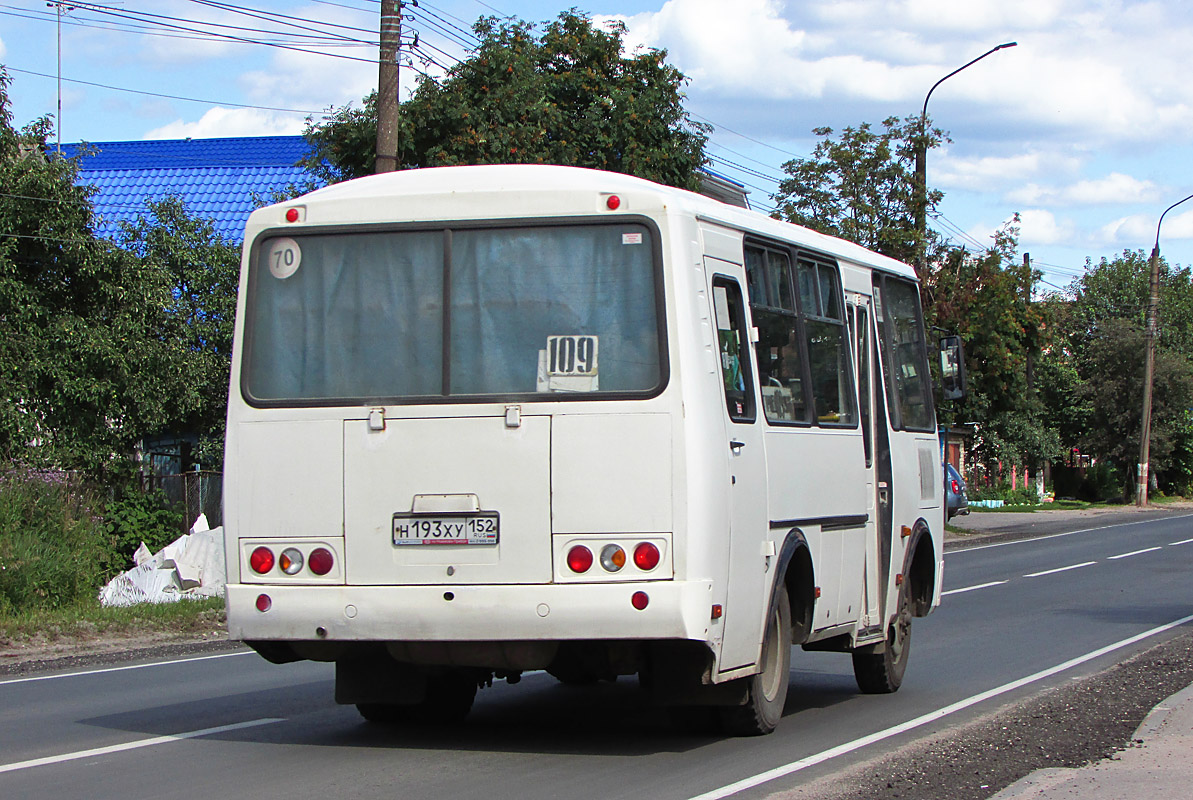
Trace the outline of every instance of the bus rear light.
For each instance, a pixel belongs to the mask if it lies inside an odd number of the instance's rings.
[[[576,573],[584,573],[593,565],[593,554],[588,548],[582,545],[578,545],[571,548],[567,555],[567,563],[569,568]]]
[[[608,572],[618,572],[624,567],[627,560],[625,550],[621,547],[615,544],[610,544],[603,547],[600,554],[600,562],[602,567]]]
[[[635,609],[640,611],[645,609],[649,603],[649,597],[644,591],[638,591],[633,594],[631,598],[631,603]]]
[[[256,599],[255,605],[258,611],[263,613],[269,611],[272,605],[271,598],[265,594],[260,594]]]
[[[251,554],[249,560],[250,566],[254,572],[263,575],[269,573],[272,569],[274,565],[274,556],[271,550],[266,547],[262,546],[254,549]]]
[[[312,550],[308,558],[308,566],[312,573],[320,576],[324,576],[331,572],[334,566],[334,558],[331,552],[327,548],[320,547]]]
[[[657,567],[661,558],[659,550],[653,543],[647,542],[642,542],[635,546],[633,556],[634,563],[641,571],[651,571]]]
[[[286,221],[292,223],[299,221],[300,217],[300,211],[296,208],[289,208],[285,214]]]
[[[301,571],[304,561],[302,553],[297,548],[287,548],[280,554],[278,563],[281,570],[288,575],[294,575]]]
[[[606,205],[609,210],[616,210],[620,207],[621,203],[619,196],[615,195],[609,195],[606,200]]]

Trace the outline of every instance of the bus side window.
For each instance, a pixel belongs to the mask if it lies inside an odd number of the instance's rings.
[[[740,287],[736,282],[726,278],[716,277],[713,284],[713,297],[723,384],[727,410],[732,421],[744,423],[754,422],[755,417],[754,399],[744,309]]]

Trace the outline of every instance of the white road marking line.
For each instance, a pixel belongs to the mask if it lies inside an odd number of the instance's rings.
[[[163,661],[96,669],[92,670],[17,678],[6,680],[0,680],[0,686],[14,684],[83,676],[153,667],[187,663],[238,656],[251,655],[254,651],[240,651],[236,652]]]
[[[1063,672],[1075,667],[1193,621],[1193,614],[1101,648],[1044,670],[970,697],[886,729],[770,770],[694,797],[689,800],[719,800],[860,749],[938,720],[991,699]]]
[[[1152,547],[1108,557],[1108,560],[1116,560],[1163,549],[1159,546]]]
[[[4,765],[0,765],[0,773],[10,772],[35,767],[142,748],[253,727],[284,721],[280,718],[264,718],[255,720],[176,734],[161,736],[114,745],[24,761]]]
[[[942,592],[942,597],[987,588],[998,586],[1009,582],[1005,580],[1001,580],[952,590]]]
[[[1170,543],[1169,546],[1175,546],[1193,543],[1193,539],[1188,539]]]
[[[1031,578],[1044,576],[1071,570],[1077,569],[1096,564],[1095,560],[1082,563],[1024,575],[1025,578]]]
[[[969,547],[960,548],[948,551],[945,557],[958,555],[998,547],[1018,545],[1085,533],[1107,530],[1111,528],[1145,524],[1193,517],[1193,514],[1182,514],[1121,523],[1048,535],[1032,537]]]

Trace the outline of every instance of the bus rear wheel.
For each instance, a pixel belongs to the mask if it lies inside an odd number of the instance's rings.
[[[791,612],[786,588],[780,585],[776,606],[769,619],[762,647],[760,672],[745,680],[749,681],[745,705],[720,708],[721,723],[726,733],[739,736],[762,735],[772,732],[781,718],[785,703],[790,675],[791,641]]]
[[[447,672],[428,677],[426,696],[421,702],[409,705],[382,703],[356,703],[357,710],[365,720],[372,723],[389,724],[399,723],[441,725],[461,722],[470,712],[478,688],[476,680],[468,673]]]
[[[910,654],[912,613],[910,599],[905,585],[899,593],[897,613],[889,628],[886,642],[882,652],[855,651],[852,655],[855,678],[860,690],[865,693],[874,694],[892,693],[898,690],[902,682]]]

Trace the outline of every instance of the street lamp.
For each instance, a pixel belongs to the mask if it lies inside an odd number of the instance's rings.
[[[1147,505],[1148,497],[1152,395],[1158,303],[1159,299],[1159,246],[1160,228],[1165,215],[1175,207],[1193,198],[1192,194],[1169,206],[1161,215],[1158,222],[1155,242],[1150,260],[1149,302],[1146,316],[1144,389],[1142,413],[1141,440],[1138,470],[1136,504],[1141,507]]]
[[[928,102],[934,90],[946,80],[986,57],[1000,50],[1017,46],[1017,41],[998,45],[944,76],[933,85],[925,98],[920,118],[918,142],[915,151],[916,184],[915,217],[916,229],[920,239],[917,245],[917,268],[922,269],[925,260],[927,191],[926,177],[927,127],[927,110]]]

